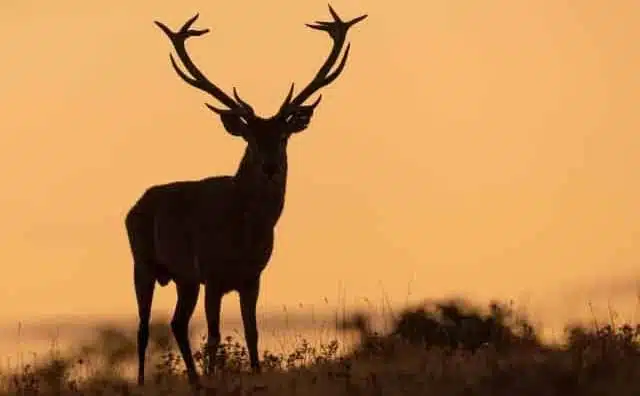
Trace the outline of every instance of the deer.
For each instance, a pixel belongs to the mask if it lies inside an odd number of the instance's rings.
[[[252,372],[259,373],[261,369],[258,353],[258,334],[256,314],[261,274],[270,260],[274,246],[276,225],[284,209],[287,174],[287,144],[291,136],[307,129],[314,111],[322,98],[321,94],[311,104],[305,104],[314,93],[333,82],[343,71],[349,54],[350,42],[339,61],[349,28],[366,18],[366,14],[344,22],[329,4],[332,21],[306,24],[309,28],[329,33],[333,48],[313,79],[294,97],[294,83],[276,114],[268,118],[258,116],[251,105],[242,99],[233,86],[233,98],[208,79],[192,60],[185,45],[187,39],[208,33],[209,29],[193,29],[192,25],[199,16],[198,12],[175,32],[159,21],[153,21],[167,36],[185,71],[179,66],[172,53],[169,57],[172,67],[181,79],[190,86],[210,95],[226,107],[217,107],[205,102],[206,107],[217,115],[227,133],[243,139],[246,144],[243,156],[234,175],[213,176],[197,180],[185,180],[153,185],[146,189],[126,214],[125,225],[133,261],[133,278],[138,311],[137,349],[138,363],[137,384],[144,385],[145,361],[153,296],[156,283],[163,287],[173,282],[176,288],[177,300],[170,326],[185,365],[189,383],[200,386],[188,335],[189,324],[199,297],[200,285],[204,286],[204,305],[207,327],[206,352],[214,356],[220,343],[221,302],[224,295],[233,291],[238,293],[245,338]],[[208,371],[214,370],[213,359],[209,359]]]

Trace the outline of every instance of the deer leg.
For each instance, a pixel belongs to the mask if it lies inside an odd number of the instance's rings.
[[[215,366],[215,360],[219,344],[220,344],[220,333],[219,329],[220,325],[220,317],[221,305],[223,293],[221,293],[219,288],[208,283],[205,288],[205,311],[207,323],[208,336],[207,341],[207,347],[206,351],[208,356],[208,373],[213,373]]]
[[[149,329],[150,313],[155,285],[155,278],[149,274],[137,265],[134,265],[134,282],[137,301],[138,306],[139,322],[137,337],[138,367],[138,377],[137,381],[140,386],[144,384],[145,361],[146,349],[148,344],[149,334]]]
[[[196,305],[199,293],[199,283],[190,283],[176,282],[176,287],[178,296],[175,311],[171,323],[171,327],[187,370],[189,382],[194,385],[198,385],[198,376],[196,370],[188,335],[188,326]]]
[[[245,284],[240,290],[239,289],[241,312],[249,355],[251,367],[253,371],[257,373],[261,371],[260,367],[257,344],[258,346],[258,335],[256,315],[256,309],[259,292],[259,277]]]

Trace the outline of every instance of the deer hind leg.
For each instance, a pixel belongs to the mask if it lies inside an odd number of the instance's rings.
[[[176,282],[176,287],[178,296],[176,306],[171,324],[172,331],[174,335],[187,370],[188,377],[191,384],[196,385],[199,383],[188,335],[188,326],[198,300],[199,290],[200,285],[196,282]]]
[[[259,277],[248,282],[239,290],[241,311],[248,351],[249,353],[251,367],[254,372],[261,372],[258,353],[258,335],[256,313],[256,309],[259,292]]]
[[[138,369],[138,385],[144,385],[145,359],[149,336],[149,327],[150,315],[155,285],[155,278],[151,275],[142,267],[136,265],[134,268],[134,282],[138,308],[139,322],[137,337]]]
[[[138,385],[144,385],[145,358],[149,335],[149,328],[150,314],[156,279],[149,262],[150,258],[150,245],[145,237],[148,233],[145,227],[146,223],[143,218],[133,210],[127,216],[125,222],[134,264],[134,285],[138,307],[139,323],[137,337],[138,369]]]

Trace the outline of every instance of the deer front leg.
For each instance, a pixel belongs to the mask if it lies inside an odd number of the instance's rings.
[[[208,283],[205,287],[205,312],[207,323],[207,333],[208,333],[206,350],[207,358],[207,373],[211,375],[214,371],[217,352],[220,341],[220,333],[219,329],[220,325],[220,318],[221,304],[223,293],[220,292],[220,288],[213,284]]]
[[[259,278],[256,278],[246,283],[239,291],[241,311],[248,351],[252,370],[257,373],[261,372],[258,353],[258,335],[256,313],[257,302],[259,293]]]

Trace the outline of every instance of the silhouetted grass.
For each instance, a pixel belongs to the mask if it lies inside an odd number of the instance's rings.
[[[216,370],[204,379],[205,395],[401,395],[640,395],[640,326],[607,324],[588,327],[575,325],[567,327],[567,342],[551,346],[540,341],[535,328],[526,317],[516,314],[508,305],[492,303],[484,311],[465,302],[452,300],[407,309],[399,314],[390,333],[383,335],[373,332],[366,314],[355,314],[341,326],[356,329],[361,333],[361,342],[347,355],[338,355],[339,343],[334,341],[316,346],[304,340],[289,354],[263,353],[263,374],[255,375],[248,373],[248,356],[243,344],[230,337],[225,339],[214,358]],[[167,326],[157,325],[151,332],[152,364],[147,375],[147,385],[141,390],[131,382],[125,368],[135,357],[134,335],[116,328],[103,328],[97,343],[78,347],[78,352],[68,357],[55,353],[43,364],[25,365],[16,372],[3,373],[1,395],[184,395],[193,393],[187,384],[182,365]],[[207,365],[203,341],[194,354],[201,373]]]

